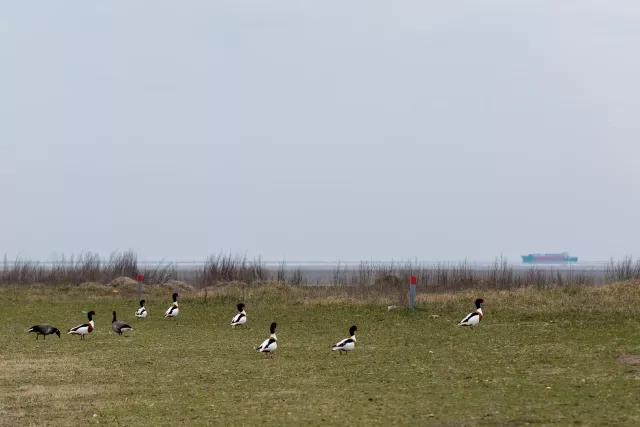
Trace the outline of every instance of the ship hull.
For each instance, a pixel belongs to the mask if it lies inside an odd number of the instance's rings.
[[[526,264],[557,264],[574,263],[578,262],[578,257],[572,257],[567,254],[530,254],[528,255],[521,255],[522,262]]]

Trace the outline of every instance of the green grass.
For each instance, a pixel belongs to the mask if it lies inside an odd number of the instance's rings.
[[[244,289],[234,286],[208,292],[206,304],[201,292],[181,290],[180,315],[175,321],[161,317],[170,302],[171,290],[156,288],[146,297],[150,317],[139,321],[133,314],[139,304],[131,290],[117,294],[99,286],[0,288],[2,304],[0,362],[0,424],[5,425],[263,425],[526,425],[640,425],[640,374],[637,367],[617,361],[620,354],[640,354],[640,292],[636,283],[590,289],[580,288],[471,293],[419,297],[420,303],[414,313],[403,309],[387,311],[385,298],[359,300],[327,291],[268,285]],[[476,331],[454,326],[471,308],[475,295],[487,299],[484,319]],[[279,347],[272,361],[254,350],[268,335],[270,322],[277,321]],[[330,352],[330,345],[346,336],[352,323],[358,326],[356,349],[346,357]],[[96,310],[96,330],[84,341],[63,332],[85,321],[88,310]],[[38,340],[24,330],[39,322],[49,322],[63,331],[62,338],[51,336]],[[241,295],[247,305],[248,327],[232,330],[229,324]],[[135,326],[128,336],[117,336],[110,328],[111,313],[115,308],[119,318]]]

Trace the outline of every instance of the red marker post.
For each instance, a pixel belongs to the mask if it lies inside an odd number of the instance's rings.
[[[412,275],[410,279],[410,283],[409,304],[409,310],[414,310],[416,290],[415,292],[417,281],[417,277]]]
[[[138,295],[140,299],[142,296],[142,286],[143,276],[142,274],[138,274],[137,276],[138,286]]]

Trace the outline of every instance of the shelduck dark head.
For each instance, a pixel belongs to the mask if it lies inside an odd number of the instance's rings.
[[[144,305],[146,301],[144,300],[140,300],[140,307],[144,307]]]
[[[481,304],[483,304],[485,303],[484,299],[480,298],[476,299],[475,302],[476,308],[481,308]]]
[[[351,326],[349,330],[350,336],[353,336],[357,330],[357,326],[353,325],[354,326]]]
[[[246,308],[246,305],[243,303],[239,303],[237,306],[238,311],[241,312]]]
[[[174,302],[176,302],[177,301],[178,293],[173,293],[172,297]]]
[[[93,316],[97,315],[96,314],[96,312],[92,310],[88,312],[88,318],[91,322]]]
[[[270,330],[271,334],[275,334],[275,330],[277,325],[277,323],[273,322],[270,326]]]

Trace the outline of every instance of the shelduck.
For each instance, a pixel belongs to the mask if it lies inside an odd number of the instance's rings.
[[[138,318],[146,318],[148,314],[148,313],[145,307],[144,308],[145,300],[140,300],[140,308],[135,312],[135,316]]]
[[[36,332],[36,338],[37,340],[39,335],[43,335],[44,339],[46,339],[46,335],[55,334],[60,338],[61,334],[58,328],[52,327],[51,325],[44,323],[46,324],[41,324],[33,326],[25,332]]]
[[[356,338],[355,333],[357,330],[357,326],[352,325],[349,330],[350,337],[342,340],[332,346],[332,351],[338,350],[341,355],[343,351],[347,354],[347,352],[352,350],[355,348]]]
[[[277,348],[277,339],[275,331],[277,325],[275,322],[270,325],[270,330],[271,334],[269,338],[264,341],[259,347],[258,346],[256,351],[266,353],[268,358],[273,358],[273,353]]]
[[[92,317],[96,315],[96,312],[92,310],[88,312],[88,318],[89,322],[87,323],[76,326],[70,329],[67,334],[75,334],[80,335],[80,339],[84,339],[86,335],[90,333],[94,330],[95,326]]]
[[[475,300],[476,311],[468,314],[457,326],[468,326],[472,329],[477,326],[483,317],[483,313],[481,305],[485,303],[484,299],[480,298]]]
[[[133,328],[128,324],[124,322],[120,321],[117,320],[115,311],[113,311],[112,326],[112,330],[120,335],[124,332],[125,332],[133,330]]]
[[[173,293],[172,297],[173,301],[172,305],[168,308],[164,314],[164,317],[171,317],[175,318],[179,313],[177,298],[178,297],[178,293]]]
[[[247,319],[245,310],[246,306],[244,303],[239,303],[237,306],[239,313],[235,315],[232,319],[231,324],[232,327],[235,327],[237,325],[243,325],[246,323]]]

